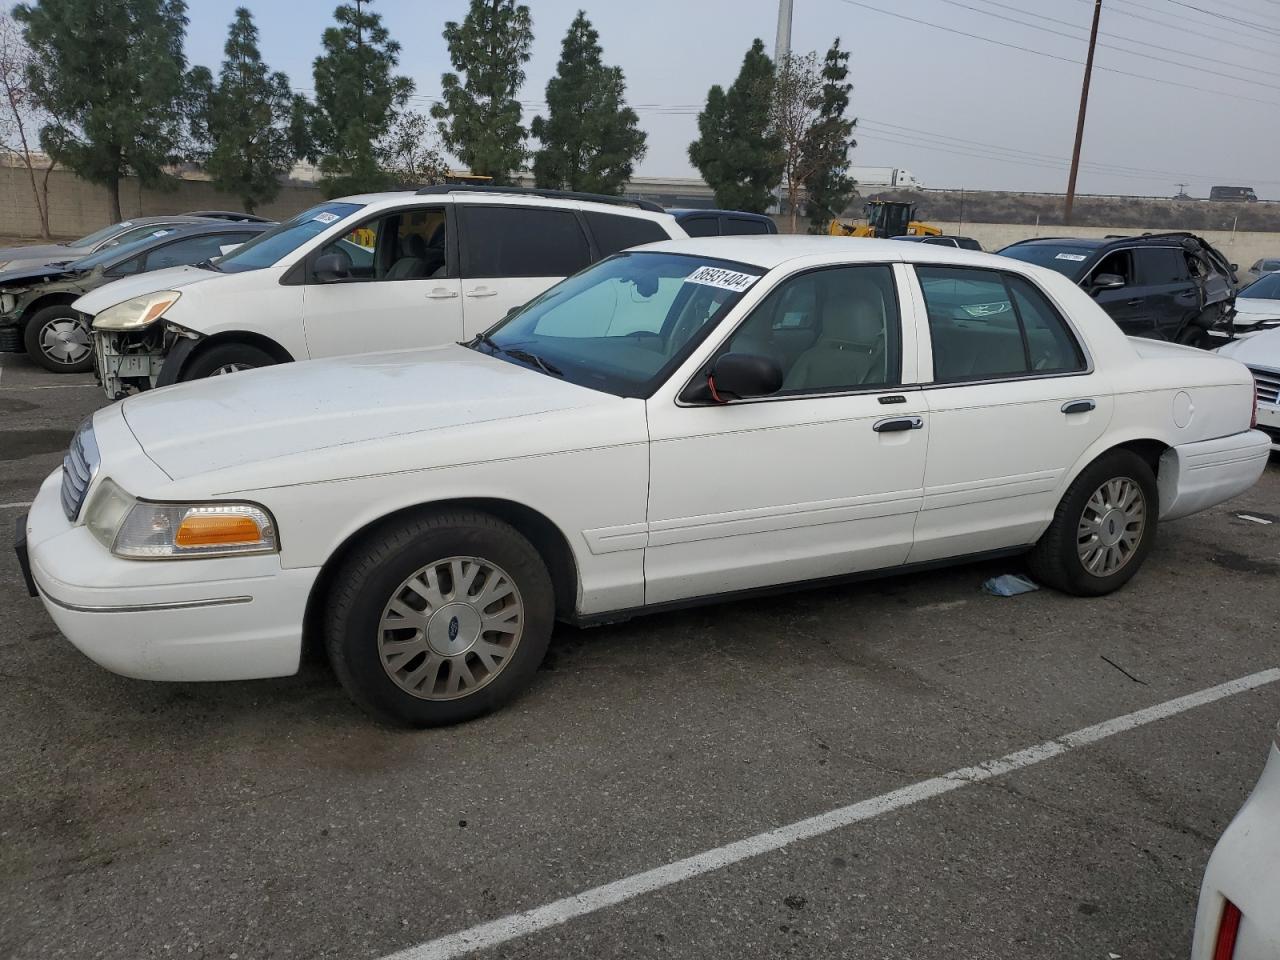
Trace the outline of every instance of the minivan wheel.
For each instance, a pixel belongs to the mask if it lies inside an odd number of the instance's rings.
[[[350,696],[370,713],[389,722],[417,727],[451,724],[475,718],[506,703],[528,684],[545,654],[554,625],[554,597],[550,574],[535,548],[514,528],[486,514],[470,511],[448,511],[415,517],[377,531],[358,544],[336,573],[325,616],[325,647],[336,674]]]
[[[1051,525],[1027,557],[1034,577],[1063,592],[1087,596],[1103,595],[1119,588],[1137,572],[1154,542],[1159,510],[1158,492],[1152,468],[1131,450],[1113,450],[1089,465],[1068,488],[1056,511]]]
[[[207,377],[225,375],[251,369],[273,365],[277,362],[270,354],[259,348],[245,343],[227,343],[216,345],[201,351],[189,362],[178,377],[179,381],[197,380]]]
[[[92,334],[87,318],[68,304],[58,304],[45,307],[35,312],[27,322],[24,332],[24,344],[29,355],[45,369],[58,373],[82,373],[92,369]]]

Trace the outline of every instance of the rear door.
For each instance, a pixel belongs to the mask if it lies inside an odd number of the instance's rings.
[[[570,208],[507,204],[479,204],[457,203],[465,337],[471,337],[491,327],[512,309],[526,303],[563,278],[584,269],[592,260],[589,244],[577,211]]]
[[[916,563],[1031,544],[1051,517],[1067,481],[1069,470],[1101,435],[1111,418],[1112,400],[1109,388],[1093,370],[1086,352],[1064,315],[1039,287],[1021,275],[983,268],[917,265],[917,301],[926,312],[933,377],[923,391],[928,410],[929,444],[923,504],[909,561]]]
[[[1184,251],[1177,247],[1141,247],[1134,250],[1138,282],[1147,296],[1154,336],[1175,341],[1186,323],[1200,313],[1201,305],[1200,287],[1191,276]]]

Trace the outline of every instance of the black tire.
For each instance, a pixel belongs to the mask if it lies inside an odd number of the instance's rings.
[[[92,369],[93,360],[91,328],[87,318],[68,304],[58,304],[41,308],[30,317],[24,328],[24,345],[29,356],[45,369],[57,373],[83,373]],[[59,356],[67,357],[60,361]]]
[[[1159,509],[1158,489],[1152,469],[1141,457],[1129,450],[1113,450],[1103,455],[1083,470],[1068,488],[1058,506],[1050,526],[1028,555],[1028,564],[1034,577],[1043,583],[1066,593],[1084,596],[1098,596],[1112,592],[1127,583],[1139,569],[1155,540]],[[1119,568],[1108,576],[1098,576],[1088,570],[1078,552],[1077,533],[1087,502],[1107,481],[1129,479],[1140,487],[1145,503],[1145,518],[1137,545]]]
[[[231,342],[216,345],[200,351],[187,364],[178,377],[179,382],[201,379],[229,372],[226,368],[237,367],[242,370],[252,369],[274,365],[277,361],[263,349],[249,344]]]
[[[335,672],[350,697],[374,717],[403,726],[426,727],[459,723],[490,712],[512,699],[529,683],[545,655],[554,625],[555,607],[552,582],[545,563],[531,543],[511,526],[489,515],[475,511],[449,510],[410,517],[378,529],[356,544],[335,575],[325,614],[325,649]],[[508,659],[471,693],[460,693],[453,699],[428,699],[410,692],[390,677],[379,650],[383,611],[411,576],[434,563],[457,557],[474,558],[497,567],[513,582],[523,609],[521,631]],[[448,626],[450,642],[456,637],[457,617]],[[426,649],[422,661],[405,661],[413,670],[425,663]],[[433,616],[423,631],[429,637]],[[451,663],[445,677],[455,672]]]
[[[1185,326],[1176,338],[1176,342],[1180,344],[1205,349],[1210,345],[1211,338],[1208,330],[1200,326],[1195,321]]]

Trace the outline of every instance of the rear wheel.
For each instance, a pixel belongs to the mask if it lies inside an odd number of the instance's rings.
[[[241,343],[219,344],[199,352],[185,367],[179,377],[179,381],[188,381],[213,376],[220,376],[252,369],[273,365],[277,362],[270,354],[258,347]]]
[[[486,514],[468,511],[451,511],[409,519],[369,537],[346,560],[336,575],[325,622],[326,648],[336,674],[351,697],[372,714],[398,724],[421,727],[463,722],[503,705],[527,685],[545,655],[554,623],[554,596],[548,570],[534,547],[512,527]]]
[[[1112,592],[1127,582],[1138,570],[1154,542],[1159,511],[1158,492],[1153,472],[1146,462],[1130,450],[1115,450],[1103,455],[1083,471],[1070,486],[1056,510],[1052,524],[1029,554],[1028,561],[1034,575],[1041,581],[1064,592],[1091,597]]]
[[[1177,335],[1176,343],[1204,349],[1210,345],[1211,338],[1208,330],[1194,323],[1190,323]]]
[[[83,373],[92,368],[92,339],[90,326],[85,316],[66,303],[45,307],[35,312],[27,322],[24,333],[24,342],[28,354],[45,369],[58,373]]]

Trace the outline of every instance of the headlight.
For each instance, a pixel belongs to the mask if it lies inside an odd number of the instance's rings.
[[[112,306],[97,314],[92,325],[94,329],[124,331],[144,328],[160,318],[163,312],[168,309],[180,299],[181,294],[176,291],[161,291],[140,296]]]
[[[195,557],[215,557],[278,552],[274,520],[264,509],[254,504],[217,502],[207,503],[155,503],[136,500],[109,479],[104,479],[100,485],[86,511],[85,523],[94,536],[117,556],[129,559],[165,559]]]

